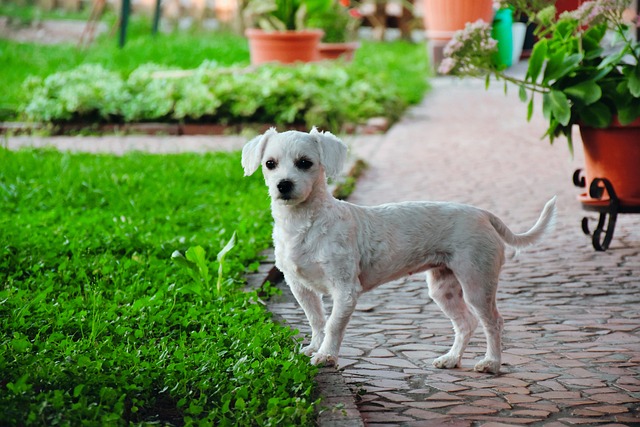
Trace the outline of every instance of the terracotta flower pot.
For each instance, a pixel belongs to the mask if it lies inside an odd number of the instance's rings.
[[[458,30],[463,29],[468,22],[474,22],[480,19],[491,24],[493,17],[493,4],[492,0],[423,0],[424,13],[423,18],[427,37],[431,40],[447,41],[451,39],[454,33]]]
[[[352,60],[355,52],[359,48],[360,44],[357,42],[348,42],[344,43],[320,43],[319,48],[319,59],[324,60],[343,59],[348,61]]]
[[[265,31],[258,29],[248,29],[244,32],[249,41],[251,63],[255,65],[270,62],[292,63],[299,62],[309,62],[319,60],[318,46],[324,32],[320,30],[280,31]]]
[[[594,178],[605,178],[610,181],[617,196],[623,205],[640,206],[640,118],[626,126],[622,126],[615,120],[609,128],[599,129],[581,125],[580,130],[584,146],[585,162],[585,174],[587,189]],[[581,197],[582,202],[589,203],[589,198]]]

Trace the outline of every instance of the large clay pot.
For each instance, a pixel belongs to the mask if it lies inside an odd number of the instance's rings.
[[[493,19],[493,4],[492,0],[423,0],[424,11],[423,18],[427,37],[431,40],[450,40],[457,30],[463,29],[468,22],[474,22],[481,18],[486,22],[491,23]]]
[[[320,40],[325,32],[321,30],[279,31],[265,31],[258,29],[248,29],[244,32],[249,41],[250,56],[252,64],[260,64],[270,62],[288,63],[317,61],[319,58],[318,48]]]
[[[623,205],[640,206],[640,118],[626,126],[622,126],[616,121],[608,128],[600,129],[580,125],[580,131],[584,145],[586,187],[588,188],[594,178],[605,178],[610,181],[617,196]],[[581,201],[588,203],[589,199]]]
[[[556,9],[558,17],[562,12],[576,10],[580,5],[586,1],[587,0],[557,0],[555,4]]]

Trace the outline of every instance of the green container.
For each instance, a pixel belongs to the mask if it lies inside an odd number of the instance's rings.
[[[496,63],[508,67],[512,65],[513,47],[512,31],[513,17],[513,11],[508,8],[497,10],[494,19],[492,29],[492,36],[498,43],[498,51],[494,58]]]

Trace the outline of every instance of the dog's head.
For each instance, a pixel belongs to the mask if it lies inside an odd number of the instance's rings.
[[[273,128],[248,142],[243,148],[242,157],[242,165],[246,176],[252,175],[261,166],[272,200],[288,205],[296,205],[305,201],[309,198],[316,183],[325,185],[327,177],[333,177],[338,175],[342,169],[346,158],[347,148],[343,142],[329,132],[320,132],[314,127],[309,133],[290,131],[279,133]]]

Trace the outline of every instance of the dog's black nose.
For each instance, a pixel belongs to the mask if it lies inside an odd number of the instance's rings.
[[[281,194],[286,195],[292,191],[294,185],[292,181],[288,180],[283,180],[278,183],[277,187]]]

